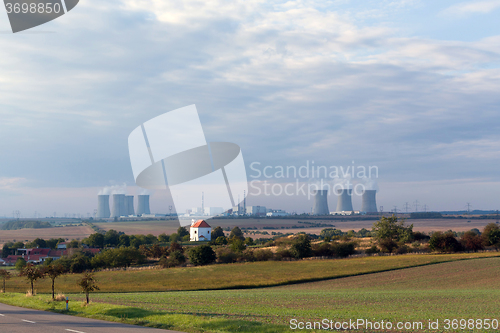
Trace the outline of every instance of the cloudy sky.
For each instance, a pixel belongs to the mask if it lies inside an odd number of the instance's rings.
[[[240,144],[247,167],[253,162],[271,166],[300,166],[309,161],[328,166],[362,165],[379,167],[378,203],[388,209],[418,200],[430,210],[462,210],[469,201],[474,209],[496,209],[500,207],[500,48],[500,0],[431,2],[415,0],[383,1],[246,1],[82,0],[76,8],[58,19],[25,32],[12,34],[5,9],[0,10],[0,216],[11,216],[16,209],[29,218],[37,211],[41,215],[94,212],[97,191],[104,186],[128,184],[130,194],[140,192],[135,186],[127,148],[127,136],[139,124],[165,112],[195,103],[208,141],[228,141]],[[247,203],[301,211],[310,211],[311,202],[278,198],[250,197]],[[169,202],[164,193],[155,192],[151,210],[166,213]]]

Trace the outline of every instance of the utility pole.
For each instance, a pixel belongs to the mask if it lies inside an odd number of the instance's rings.
[[[427,210],[427,206],[425,203],[423,207],[424,211],[425,213]]]
[[[419,202],[417,199],[414,203],[415,208],[415,212],[418,212]]]
[[[405,212],[408,213],[409,211],[409,206],[408,202],[405,202]]]
[[[471,216],[470,215],[470,210],[471,204],[469,203],[467,203],[467,215]]]

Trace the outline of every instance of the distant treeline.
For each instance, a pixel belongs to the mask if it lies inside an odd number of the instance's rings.
[[[442,214],[438,212],[412,212],[414,213],[410,213],[410,218],[413,219],[428,219],[443,218]]]
[[[5,223],[1,225],[0,230],[15,230],[29,228],[39,229],[42,228],[51,228],[52,226],[49,222],[33,221],[12,220]]]

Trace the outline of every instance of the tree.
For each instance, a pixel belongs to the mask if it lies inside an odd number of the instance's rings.
[[[91,268],[91,264],[90,259],[89,257],[82,253],[75,253],[70,259],[70,265],[69,269],[71,273],[80,273],[85,271],[86,270]]]
[[[56,299],[55,298],[55,279],[64,273],[64,268],[62,265],[58,264],[50,264],[44,269],[44,273],[51,279],[52,283],[52,300]]]
[[[98,281],[94,277],[93,273],[89,272],[85,272],[81,280],[79,280],[78,285],[82,288],[82,292],[84,292],[86,296],[86,303],[89,304],[89,293],[91,292],[100,290],[100,289],[97,284]]]
[[[31,286],[31,295],[34,295],[34,282],[39,279],[44,278],[44,271],[30,263],[28,263],[21,271],[21,276],[25,276],[30,282]]]
[[[169,242],[170,238],[169,236],[164,233],[163,233],[158,236],[158,241],[162,243],[166,243]]]
[[[391,240],[395,242],[402,243],[407,243],[413,240],[413,224],[406,227],[404,224],[404,219],[398,222],[398,218],[394,215],[390,217],[381,217],[381,219],[373,225],[372,232],[375,237],[379,242]]]
[[[118,245],[119,243],[119,239],[120,235],[116,230],[110,229],[112,230],[108,230],[104,235],[104,245],[108,246],[109,247],[114,247]]]
[[[218,245],[226,245],[228,242],[227,238],[224,236],[220,236],[215,239],[215,244]]]
[[[67,249],[72,248],[77,248],[79,247],[79,243],[78,240],[72,239],[74,240],[72,240],[68,243],[66,244]]]
[[[189,234],[188,230],[184,227],[183,228],[182,226],[177,229],[177,233],[179,236],[181,238],[185,236],[188,236]]]
[[[212,232],[211,239],[216,240],[217,240],[218,237],[225,237],[225,235],[223,229],[219,226],[218,226],[212,230]]]
[[[119,245],[120,247],[123,246],[127,247],[130,246],[130,236],[124,234],[119,236]]]
[[[251,237],[247,237],[246,239],[245,237],[244,243],[245,245],[250,246],[254,245],[254,242],[252,238]]]
[[[490,224],[486,225],[483,231],[482,236],[484,242],[486,246],[493,246],[498,250],[500,247],[500,228],[497,224],[493,223],[488,223]]]
[[[15,269],[19,271],[20,273],[24,267],[25,267],[27,263],[25,259],[23,258],[18,258],[16,261],[15,265]]]
[[[165,268],[173,267],[178,266],[182,264],[187,260],[182,252],[177,250],[178,251],[175,251],[171,252],[169,257],[163,256],[162,257],[159,261],[159,265]]]
[[[170,242],[176,242],[180,240],[182,238],[176,233],[172,233],[170,236]]]
[[[297,258],[311,257],[312,253],[311,242],[308,236],[304,234],[300,234],[293,242],[290,250],[292,254],[293,255]]]
[[[483,238],[478,234],[472,230],[464,233],[461,238],[460,242],[464,248],[468,251],[472,251],[476,252],[483,249]]]
[[[216,255],[211,246],[207,245],[202,245],[191,249],[188,255],[191,262],[193,264],[197,266],[200,265],[207,265],[214,262],[216,259]]]
[[[432,251],[451,252],[456,252],[461,250],[461,244],[457,240],[452,232],[448,232],[444,233],[440,232],[436,232],[432,234],[432,235],[429,241],[429,247]]]
[[[242,241],[246,240],[245,239],[243,235],[243,233],[239,227],[234,227],[231,231],[230,235],[229,236],[229,240],[231,241],[235,239],[239,239]]]
[[[3,281],[3,293],[7,292],[6,291],[6,280],[10,278],[11,277],[11,273],[9,271],[2,269],[0,271],[0,277]]]
[[[99,233],[93,233],[95,234],[91,234],[86,241],[87,245],[91,247],[98,248],[103,248],[104,246],[104,235],[103,235]]]
[[[240,239],[235,237],[231,243],[230,248],[231,246],[232,251],[237,252],[241,252],[246,248],[244,242]]]
[[[26,244],[26,248],[46,248],[47,246],[47,244],[45,240],[40,238],[36,238],[36,239],[31,242],[30,242]]]
[[[182,247],[182,245],[180,245],[180,244],[176,242],[172,242],[169,247],[168,252],[171,253],[175,251],[185,252],[184,251]]]

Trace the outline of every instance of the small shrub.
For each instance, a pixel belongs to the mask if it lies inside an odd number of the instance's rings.
[[[380,251],[376,245],[373,245],[373,246],[365,250],[366,255],[367,254],[371,254],[380,253]]]
[[[232,263],[236,262],[238,258],[238,254],[234,252],[231,248],[227,247],[221,247],[223,248],[219,248],[216,250],[217,262],[222,263]]]
[[[216,254],[211,247],[212,246],[206,245],[202,245],[191,249],[188,254],[190,261],[192,264],[197,266],[202,265],[207,265],[214,262],[217,259]]]
[[[267,261],[272,259],[274,255],[272,251],[267,249],[262,249],[264,250],[257,250],[253,251],[253,254],[255,261]]]
[[[284,259],[293,258],[294,256],[289,249],[283,248],[281,248],[276,251],[275,258],[276,260],[280,260]]]

